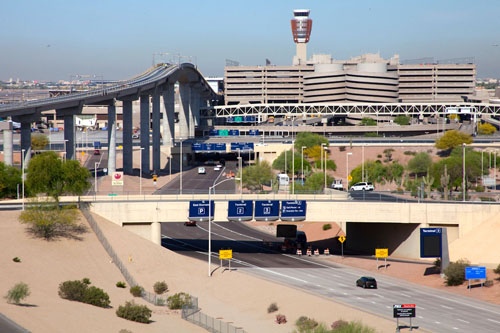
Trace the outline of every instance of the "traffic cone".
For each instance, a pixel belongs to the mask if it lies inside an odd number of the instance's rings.
[[[307,256],[311,256],[312,254],[310,249],[307,249],[307,253],[306,251],[307,255]]]
[[[316,256],[319,256],[319,249],[316,249],[314,252],[315,257]]]
[[[330,255],[329,249],[327,247],[324,251],[324,255]]]
[[[301,256],[302,254],[302,253],[301,249],[297,249],[297,255]]]

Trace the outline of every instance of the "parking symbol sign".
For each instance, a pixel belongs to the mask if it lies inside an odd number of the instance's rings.
[[[199,208],[198,209],[198,215],[200,215],[200,216],[205,214],[205,208],[203,207]]]
[[[244,207],[237,207],[236,213],[238,214],[236,215],[243,215],[244,213]]]

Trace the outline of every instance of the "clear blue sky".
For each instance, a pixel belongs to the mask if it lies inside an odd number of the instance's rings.
[[[304,1],[282,0],[251,1],[203,0],[180,1],[156,0],[19,0],[2,2],[0,13],[0,79],[16,78],[40,80],[68,79],[75,74],[103,75],[107,79],[123,79],[142,72],[152,64],[152,53],[163,52],[178,53],[196,57],[199,68],[206,75],[222,75],[226,59],[232,59],[246,65],[264,64],[267,57],[276,65],[290,65],[295,51],[290,25],[293,9],[310,8],[313,27],[307,53],[330,53],[335,59],[344,59],[367,52],[380,52],[385,59],[398,52],[402,60],[429,57],[443,59],[474,56],[477,64],[479,77],[500,77],[500,45],[500,30],[500,0],[424,0],[414,1],[392,0],[314,0]]]

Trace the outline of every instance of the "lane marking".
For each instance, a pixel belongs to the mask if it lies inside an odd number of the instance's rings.
[[[376,293],[373,294],[381,298],[383,298],[385,297]]]
[[[377,304],[375,301],[371,301],[372,304]]]
[[[255,240],[262,241],[264,240],[255,237],[246,235],[235,231],[218,224],[216,222],[212,222],[212,224],[217,226],[223,229],[238,235],[246,237]]]
[[[436,321],[435,322],[436,324],[440,324],[440,322]]]
[[[391,309],[393,307],[387,306],[385,307]]]
[[[500,324],[500,321],[495,320],[491,319],[488,318],[487,320],[495,323]]]
[[[316,284],[316,286],[321,288],[322,286],[318,284]]]
[[[421,316],[416,316],[420,319],[423,319],[423,317]]]
[[[453,310],[453,308],[445,305],[439,305],[442,307],[446,309]]]
[[[457,318],[457,320],[463,322],[467,324],[470,324],[470,322],[462,319]]]
[[[455,327],[451,327],[455,330],[459,330],[459,328]]]
[[[348,293],[343,292],[344,295],[348,295]]]
[[[410,297],[412,296],[402,293],[401,294],[402,296],[406,297]]]
[[[307,276],[314,278],[316,278],[316,276],[306,273]]]

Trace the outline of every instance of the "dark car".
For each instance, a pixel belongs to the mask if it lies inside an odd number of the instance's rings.
[[[362,277],[356,281],[356,286],[366,288],[370,288],[377,289],[377,283],[375,279],[376,278],[364,276]]]
[[[187,226],[196,226],[196,221],[187,221],[189,222],[185,222],[184,225]]]
[[[94,149],[94,155],[100,155],[100,150],[98,149]]]

